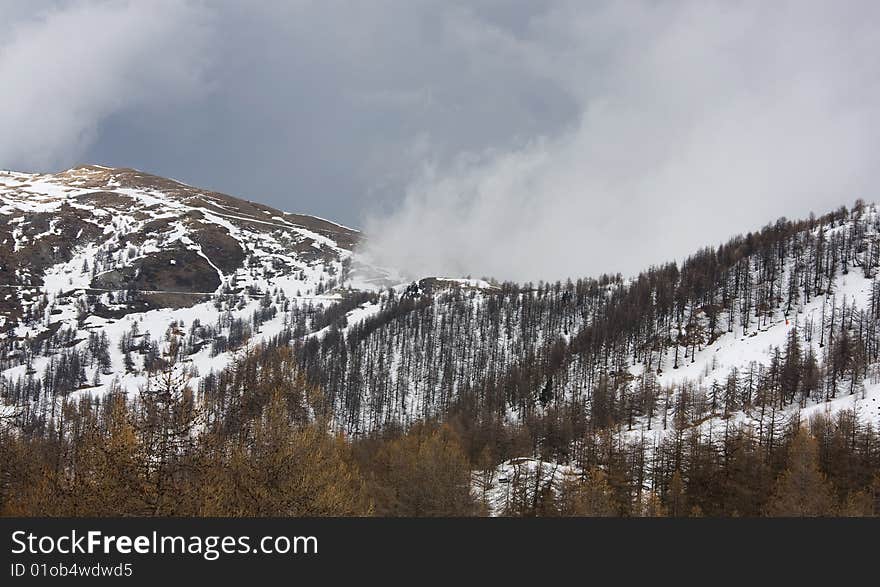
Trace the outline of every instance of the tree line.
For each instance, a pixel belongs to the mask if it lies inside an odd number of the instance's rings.
[[[547,434],[549,424],[506,426],[491,450],[479,430],[454,418],[446,422],[425,421],[353,438],[335,431],[320,414],[323,391],[309,385],[287,349],[275,349],[271,369],[260,369],[256,381],[218,410],[216,397],[191,389],[185,371],[171,363],[133,398],[117,390],[99,399],[62,400],[55,415],[34,430],[15,429],[7,416],[0,433],[0,511],[3,515],[96,516],[110,515],[161,516],[484,516],[489,509],[475,479],[492,479],[498,460],[529,453]],[[512,480],[503,516],[868,516],[880,514],[880,434],[850,410],[833,416],[789,421],[774,444],[761,443],[753,427],[729,422],[708,431],[681,423],[674,432],[650,441],[611,427],[574,439],[568,460],[574,473],[549,483],[540,473]],[[236,368],[244,373],[268,355],[264,350],[240,357]]]

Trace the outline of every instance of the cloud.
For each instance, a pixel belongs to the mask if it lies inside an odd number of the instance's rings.
[[[800,217],[862,198],[875,200],[880,170],[880,35],[880,6],[873,2],[757,1],[606,2],[505,0],[377,0],[373,2],[267,0],[249,3],[232,0],[1,0],[6,33],[0,41],[0,167],[48,171],[80,162],[132,166],[297,212],[311,213],[366,228],[371,257],[417,274],[471,274],[530,281],[618,271],[629,274],[758,227],[779,216]]]
[[[506,146],[521,138],[558,131],[576,115],[574,99],[536,67],[524,67],[502,45],[547,8],[524,0],[475,3],[462,0],[378,0],[374,2],[269,0],[245,3],[236,0],[132,2],[100,0],[0,0],[12,36],[0,41],[0,73],[20,90],[0,96],[0,167],[49,171],[78,162],[135,167],[298,212],[313,213],[358,226],[365,211],[398,206],[405,187],[425,160],[451,160],[458,152]]]
[[[552,279],[619,271],[630,275],[650,264],[670,260],[782,216],[801,217],[852,202],[856,197],[875,198],[880,169],[880,66],[873,56],[880,54],[880,38],[875,33],[880,15],[874,3],[780,2],[606,3],[586,8],[581,2],[555,4],[552,10],[531,16],[518,32],[479,25],[479,20],[459,20],[458,39],[480,50],[479,62],[515,62],[528,76],[542,75],[547,87],[570,96],[578,105],[578,116],[561,132],[535,134],[517,145],[462,153],[452,160],[427,161],[398,208],[369,218],[367,255],[378,262],[404,268],[413,275],[470,274],[521,280]]]
[[[145,115],[139,108],[131,115],[110,117],[89,152],[89,159],[107,164],[135,166],[293,211],[313,213],[351,225],[360,225],[364,211],[398,206],[405,187],[425,159],[450,159],[460,152],[511,144],[515,139],[558,130],[576,114],[573,99],[536,68],[523,68],[512,56],[484,49],[516,32],[529,18],[545,10],[525,1],[479,3],[483,12],[478,13],[471,2],[452,0],[378,0],[369,3],[332,0],[317,2],[274,0],[248,3],[232,0],[206,2],[214,34],[207,76],[212,92],[203,100],[181,104],[158,115]]]
[[[82,0],[49,2],[39,6],[31,2],[10,2],[4,17],[6,34],[0,43],[0,166],[8,168],[40,169],[66,166],[77,162],[99,135],[102,123],[113,114],[167,107],[199,96],[204,90],[203,69],[205,64],[208,30],[200,3],[186,1]]]

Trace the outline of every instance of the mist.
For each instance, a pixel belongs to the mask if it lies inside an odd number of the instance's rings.
[[[530,22],[526,37],[504,37],[504,52],[528,68],[538,68],[579,103],[577,119],[556,135],[531,137],[511,148],[462,153],[450,162],[426,161],[408,186],[401,205],[389,213],[372,215],[365,223],[369,241],[364,253],[373,261],[405,269],[413,276],[437,274],[485,276],[522,281],[614,273],[632,275],[652,264],[679,259],[705,245],[716,245],[734,234],[756,229],[779,217],[800,218],[850,204],[857,198],[874,199],[880,168],[880,110],[878,13],[874,5],[814,3],[694,3],[613,3],[588,11],[580,4],[559,7]]]

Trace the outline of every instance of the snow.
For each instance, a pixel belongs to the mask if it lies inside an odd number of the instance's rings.
[[[825,303],[825,311],[830,315],[833,300],[820,297],[812,299],[810,303],[799,307],[788,319],[780,308],[764,327],[760,318],[753,319],[753,328],[744,336],[741,332],[725,333],[712,344],[697,351],[693,358],[680,356],[680,365],[678,369],[672,369],[672,353],[668,353],[663,362],[662,373],[657,375],[658,382],[664,386],[679,385],[689,380],[709,387],[714,382],[723,383],[734,367],[744,374],[752,364],[768,364],[774,348],[784,349],[791,332],[796,329],[805,355],[811,347],[817,357],[821,357],[820,339],[818,329],[819,316]],[[847,299],[847,305],[865,309],[870,300],[872,281],[854,270],[847,275],[837,275],[833,288],[837,306]],[[642,375],[643,365],[636,365],[629,370],[633,375]],[[814,317],[814,332],[810,333],[807,319]],[[818,413],[823,403],[810,408],[812,413]],[[839,407],[844,404],[838,401],[834,406]]]
[[[282,292],[290,302],[331,305],[342,298],[345,289],[402,294],[412,283],[393,268],[379,267],[328,238],[264,210],[266,218],[255,219],[208,195],[214,208],[197,207],[158,191],[122,187],[112,180],[102,189],[133,198],[130,211],[74,198],[96,190],[78,185],[75,177],[90,175],[87,169],[70,177],[0,172],[0,214],[16,214],[11,220],[15,251],[57,230],[57,219],[50,223],[47,232],[25,238],[24,215],[36,212],[57,212],[64,203],[90,212],[90,221],[102,227],[103,236],[93,242],[84,242],[73,249],[71,259],[46,268],[40,288],[27,285],[31,277],[25,269],[17,276],[18,284],[5,290],[17,295],[38,291],[48,295],[50,307],[30,325],[17,324],[13,336],[33,338],[55,325],[76,329],[78,338],[87,337],[88,331],[105,331],[110,341],[111,362],[122,387],[131,394],[147,382],[144,374],[125,374],[118,342],[135,322],[142,333],[148,332],[152,340],[163,341],[170,324],[178,321],[186,333],[195,320],[214,325],[220,316],[214,302],[220,292],[236,290],[246,302],[229,312],[235,318],[248,319],[259,306],[263,292]],[[102,292],[90,287],[96,256],[111,252],[110,267],[123,268],[148,255],[182,246],[205,258],[220,277],[220,287],[213,292],[189,292],[193,295],[210,297],[187,308],[170,308],[131,313],[118,321],[91,315],[79,323],[76,301]],[[705,387],[724,381],[733,368],[746,372],[752,364],[768,364],[774,348],[784,348],[789,334],[796,328],[805,352],[809,347],[821,357],[817,332],[809,333],[807,324],[816,323],[823,310],[830,312],[833,298],[818,297],[794,309],[788,317],[778,308],[766,320],[754,317],[746,333],[736,321],[732,332],[723,332],[713,343],[699,347],[692,358],[680,347],[679,368],[673,369],[673,352],[660,357],[662,372],[656,378],[663,388],[689,382]],[[247,258],[243,267],[225,274],[193,238],[186,216],[191,210],[200,212],[200,223],[217,225],[238,242]],[[851,408],[866,420],[880,426],[880,376],[873,372],[863,386],[826,402],[812,402],[799,411],[802,419]],[[392,416],[406,423],[425,415],[429,409],[424,381],[402,381],[397,372],[403,361],[397,350],[384,357],[391,366],[390,381],[403,387],[405,395]],[[854,268],[848,275],[838,275],[833,285],[835,303],[864,308],[869,304],[872,282]],[[465,304],[481,305],[499,289],[486,280],[441,276],[433,278],[447,290],[468,289]],[[194,383],[229,364],[236,353],[228,352],[212,357],[208,344],[185,360],[199,371]],[[365,303],[347,313],[343,333],[380,312],[383,306],[381,301]],[[258,344],[283,331],[287,317],[281,310],[255,332],[250,344]],[[749,423],[751,415],[738,411],[727,419],[711,418],[699,426],[707,432],[734,423]],[[643,418],[627,434],[630,439],[646,438],[656,443],[669,431],[648,428]],[[131,235],[155,220],[169,221],[163,231],[152,231],[142,243],[132,242]],[[522,339],[504,337],[492,343],[510,357],[522,349]],[[533,472],[544,465],[529,460],[501,465],[495,475],[508,475],[521,466]],[[502,483],[486,487],[494,512],[503,511]],[[80,393],[101,394],[110,388],[114,376],[103,376],[101,385]],[[17,365],[0,373],[9,381],[24,375],[25,365]],[[532,342],[538,348],[557,333],[539,331]],[[317,259],[296,253],[304,244],[323,253]],[[37,356],[32,366],[40,374],[50,358]],[[319,296],[315,292],[335,279],[339,286]],[[574,333],[585,324],[586,318],[579,318],[567,327]],[[629,372],[638,378],[644,371],[643,364],[630,365]],[[508,422],[517,422],[520,415],[512,406],[507,415]],[[441,295],[432,309],[439,314],[446,310]],[[363,401],[363,422],[369,421],[370,401]],[[305,335],[323,339],[330,327]],[[349,260],[351,272],[343,277],[343,265]],[[128,257],[129,248],[138,249],[137,257]],[[789,410],[788,417],[799,415],[796,407]],[[111,305],[106,291],[101,301]],[[619,284],[607,287],[609,296]],[[256,229],[253,224],[277,230]],[[571,334],[558,334],[567,341]],[[727,327],[723,316],[720,329]],[[249,287],[261,293],[251,295]]]
[[[864,383],[864,389],[850,394],[844,394],[825,402],[816,403],[799,411],[802,421],[807,421],[815,416],[822,415],[830,417],[844,410],[851,410],[858,415],[861,422],[870,423],[877,429],[880,425],[880,380]]]
[[[574,466],[525,457],[508,460],[491,469],[483,471],[473,471],[471,489],[473,497],[486,505],[488,515],[495,517],[504,515],[517,498],[513,491],[516,486],[525,492],[518,497],[530,503],[534,496],[536,487],[539,491],[548,486],[557,494],[561,485],[567,479],[580,478],[581,472]]]
[[[30,325],[19,324],[12,333],[20,338],[37,336],[50,325],[77,330],[77,338],[86,339],[89,331],[104,331],[109,339],[112,365],[122,387],[132,393],[147,381],[142,374],[124,374],[123,357],[117,343],[135,322],[142,333],[149,333],[152,340],[163,341],[170,324],[178,322],[186,333],[196,318],[205,324],[215,325],[219,315],[213,300],[217,292],[189,292],[196,296],[209,295],[211,299],[186,308],[170,308],[131,313],[118,321],[91,315],[79,322],[76,306],[85,296],[99,294],[103,303],[115,308],[107,294],[120,293],[90,287],[95,259],[103,254],[109,263],[104,269],[120,269],[133,264],[145,256],[182,245],[203,257],[216,271],[222,283],[218,291],[233,287],[247,302],[229,312],[233,318],[249,319],[258,307],[263,294],[249,295],[247,287],[262,292],[280,291],[292,303],[334,304],[342,295],[334,290],[316,296],[317,288],[342,275],[342,262],[352,254],[329,238],[273,215],[272,222],[238,213],[236,208],[207,194],[202,197],[226,212],[188,204],[189,198],[170,197],[161,191],[120,186],[110,168],[97,166],[48,175],[0,172],[0,213],[12,216],[14,247],[16,251],[56,231],[57,218],[51,220],[48,231],[25,238],[22,224],[30,213],[52,213],[67,205],[90,212],[84,220],[101,227],[102,237],[73,247],[70,260],[47,267],[40,287],[25,285],[32,278],[26,270],[16,275],[20,285],[9,286],[7,296],[17,296],[26,292],[45,292],[49,302],[45,316]],[[197,210],[200,224],[216,224],[238,242],[248,259],[236,272],[225,274],[191,237],[188,213]],[[211,357],[210,343],[185,360],[196,368],[200,377],[229,365],[233,352]],[[253,345],[279,334],[285,328],[286,313],[278,311],[275,317],[263,323],[250,339]],[[97,191],[107,191],[132,200],[129,209],[122,210],[112,201],[105,206],[99,199],[76,200],[80,196]],[[152,230],[142,243],[131,242],[131,235],[140,232],[147,222],[167,221],[161,230]],[[291,247],[304,242],[321,251],[321,256],[306,262]],[[80,392],[100,395],[109,389],[115,376],[103,376],[101,385]],[[23,364],[0,372],[8,381],[24,375]],[[39,355],[33,362],[33,369],[40,374],[51,359]],[[373,309],[362,308],[351,313],[354,322],[365,318]],[[107,176],[105,187],[95,188],[94,179]],[[278,228],[271,233],[254,225]],[[177,259],[168,260],[170,267],[179,264]],[[187,292],[170,292],[184,296]]]
[[[445,277],[437,277],[436,280],[442,282],[451,283],[463,287],[481,289],[499,289],[485,280],[477,279],[451,278]]]

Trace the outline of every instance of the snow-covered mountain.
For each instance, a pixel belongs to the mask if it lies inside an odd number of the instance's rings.
[[[487,428],[562,426],[547,437],[550,455],[590,430],[614,428],[632,440],[656,439],[683,427],[754,426],[762,436],[784,419],[825,411],[856,410],[864,421],[880,424],[880,288],[876,279],[880,256],[880,221],[875,207],[862,205],[796,223],[783,220],[714,249],[703,250],[682,264],[652,268],[636,278],[605,277],[552,284],[501,284],[469,279],[428,277],[412,282],[357,261],[354,250],[362,236],[356,231],[323,219],[291,213],[129,169],[84,166],[48,176],[0,171],[0,395],[7,406],[28,406],[29,419],[49,412],[57,398],[99,397],[114,388],[134,395],[172,357],[203,393],[216,393],[231,382],[218,375],[249,351],[290,346],[299,371],[323,392],[324,407],[338,428],[352,434],[453,415]]]
[[[50,290],[135,288],[144,291],[208,293],[239,288],[259,279],[296,278],[302,287],[314,291],[320,281],[338,280],[342,262],[348,259],[359,232],[318,218],[286,213],[258,204],[132,170],[86,166],[51,175],[41,175],[0,172],[0,225],[2,233],[3,285],[40,286]]]
[[[133,335],[137,350],[164,340],[170,328],[187,330],[190,349],[203,348],[188,357],[199,371],[218,370],[226,364],[229,352],[218,352],[218,341],[228,339],[236,320],[250,320],[261,311],[256,340],[281,330],[282,315],[268,311],[267,298],[315,307],[332,305],[352,282],[352,250],[361,235],[355,230],[315,217],[283,212],[266,206],[129,169],[86,166],[48,175],[0,172],[0,330],[4,345],[0,366],[5,383],[42,378],[48,367],[74,349],[90,349],[88,365],[76,366],[86,375],[76,388],[99,394],[114,382],[128,389],[144,383],[142,355],[121,351],[120,341]],[[105,337],[104,350],[96,351],[95,337]],[[368,288],[375,285],[362,281],[357,287]]]

